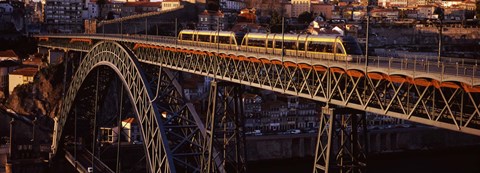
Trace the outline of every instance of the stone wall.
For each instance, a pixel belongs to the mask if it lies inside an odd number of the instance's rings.
[[[453,147],[460,147],[476,145],[480,145],[480,137],[460,133],[436,128],[426,127],[417,127],[415,128],[397,128],[378,130],[373,130],[368,133],[368,139],[369,153],[379,153],[398,152],[416,150],[439,149]],[[316,144],[317,134],[301,134],[297,135],[258,136],[251,136],[247,137],[247,161],[253,161],[279,159],[298,158],[310,156],[314,156]]]

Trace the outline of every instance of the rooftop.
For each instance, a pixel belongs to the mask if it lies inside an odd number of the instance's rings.
[[[130,123],[132,123],[130,124],[135,123],[135,118],[128,118],[126,119],[121,122]]]
[[[123,5],[125,6],[134,7],[160,7],[162,3],[163,2],[127,2]]]
[[[31,77],[33,77],[36,73],[38,70],[38,68],[30,67],[23,67],[25,68],[21,68],[17,69],[10,73],[8,74],[19,75]]]
[[[17,59],[18,61],[18,55],[12,50],[8,50],[4,51],[0,51],[0,59],[8,58]]]
[[[42,66],[43,62],[42,61],[41,55],[40,57],[38,53],[37,55],[30,56],[30,57],[22,62],[22,64],[27,65],[38,66]]]

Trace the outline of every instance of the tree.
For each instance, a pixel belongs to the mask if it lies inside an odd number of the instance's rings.
[[[306,11],[302,13],[298,16],[298,22],[304,24],[308,24],[314,20],[312,19],[314,19],[312,14],[310,12]]]
[[[271,13],[268,28],[269,29],[271,33],[281,33],[282,29],[282,18],[279,13],[275,10],[274,9]]]

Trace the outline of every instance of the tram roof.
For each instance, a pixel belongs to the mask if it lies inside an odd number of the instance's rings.
[[[209,35],[216,36],[214,35],[225,36],[230,36],[235,35],[235,33],[231,31],[222,31],[216,32],[218,31],[201,30],[182,30],[181,32],[182,34],[186,34],[203,35]]]

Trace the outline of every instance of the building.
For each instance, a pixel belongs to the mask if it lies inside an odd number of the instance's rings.
[[[408,0],[379,0],[378,2],[378,6],[388,8],[396,7],[401,8],[407,7],[408,5]]]
[[[114,128],[106,127],[100,127],[100,142],[105,143],[114,143],[118,141],[118,127],[112,127]]]
[[[0,2],[0,14],[12,14],[13,12],[13,6],[9,3],[6,1],[2,2]]]
[[[46,65],[42,60],[42,54],[33,54],[35,55],[30,55],[28,59],[24,60],[22,63],[23,66],[32,67],[38,68],[39,69],[45,67],[46,67]]]
[[[312,4],[311,7],[311,12],[317,15],[322,15],[326,18],[324,19],[332,19],[332,12],[334,8],[335,7],[331,4],[328,4],[319,3],[315,4]]]
[[[292,7],[292,17],[298,17],[301,13],[306,12],[310,12],[311,6],[311,1],[309,0],[293,0],[291,1]]]
[[[386,20],[390,21],[394,20],[398,20],[399,16],[399,10],[391,9],[375,9],[370,12],[371,13],[371,17],[377,20],[377,21]]]
[[[143,141],[138,123],[135,118],[127,118],[121,122],[121,130],[119,130],[119,127],[100,127],[100,142],[105,143],[117,143],[119,139],[118,138],[120,133],[120,141],[122,142],[126,142],[136,144],[141,144]]]
[[[199,21],[197,25],[197,29],[200,30],[215,30],[219,29],[220,30],[224,30],[225,28],[224,23],[225,23],[224,19],[224,15],[223,13],[219,11],[215,12],[213,11],[209,11],[205,10],[205,11],[201,13],[198,15]]]
[[[122,132],[127,142],[132,143],[139,143],[143,142],[141,135],[141,132],[137,122],[135,118],[128,118],[122,121]]]
[[[114,2],[110,3],[104,4],[102,8],[101,9],[100,14],[99,14],[101,18],[106,19],[109,17],[108,14],[111,13],[117,16],[120,16],[122,12],[122,10],[124,3],[117,2]]]
[[[235,11],[237,12],[241,10],[242,9],[246,8],[246,6],[245,2],[238,0],[220,0],[220,9],[223,11]]]
[[[91,2],[87,4],[86,3],[87,7],[87,12],[85,17],[84,15],[84,19],[93,19],[98,18],[100,14],[100,10],[98,4]]]
[[[0,51],[0,89],[5,93],[7,88],[8,80],[8,74],[14,70],[18,65],[19,59],[15,52],[11,50],[6,50],[8,51]]]
[[[169,10],[174,9],[180,7],[180,0],[164,0],[161,4],[161,10]]]
[[[121,16],[123,17],[138,14],[152,12],[156,12],[160,11],[163,7],[162,7],[166,2],[165,3],[159,2],[128,2],[124,3],[121,9]]]
[[[418,18],[416,19],[432,19],[434,14],[433,14],[436,7],[432,5],[418,5],[417,8],[417,16]]]
[[[38,68],[32,67],[23,67],[25,68],[20,68],[13,71],[14,72],[9,73],[8,77],[9,81],[8,88],[9,93],[11,94],[16,86],[33,82],[34,78],[35,75],[38,70]]]
[[[44,23],[48,32],[59,32],[63,33],[82,32],[83,30],[83,23],[82,12],[84,5],[82,0],[44,0]]]

